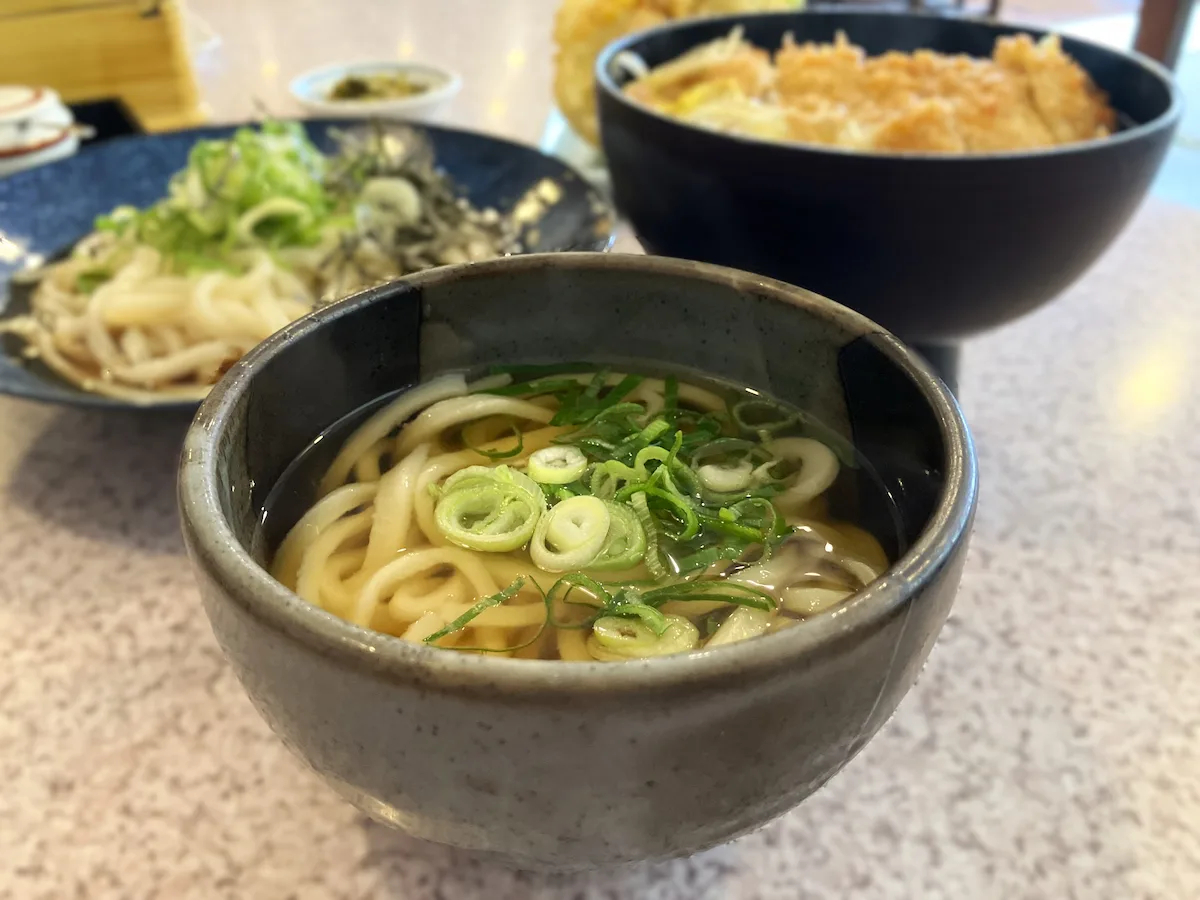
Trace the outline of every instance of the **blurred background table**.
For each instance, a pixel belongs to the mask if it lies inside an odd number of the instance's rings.
[[[1055,305],[967,347],[962,392],[981,455],[982,497],[974,543],[959,602],[925,673],[894,719],[848,768],[802,807],[757,834],[685,861],[579,876],[541,876],[503,871],[378,828],[337,798],[285,751],[255,714],[211,639],[178,537],[173,486],[175,458],[186,420],[51,409],[0,398],[0,889],[0,898],[122,897],[623,900],[990,898],[1180,898],[1200,896],[1200,454],[1200,305],[1200,212],[1171,200],[1166,185],[1099,265]],[[245,119],[259,102],[281,115],[294,112],[285,86],[292,74],[327,61],[383,55],[448,63],[467,76],[453,121],[527,140],[536,140],[549,106],[551,0],[419,3],[193,0],[190,8],[221,37],[194,53],[201,93],[215,119]],[[1107,0],[1102,12],[1133,15],[1125,0]],[[1085,0],[1062,0],[1074,17]]]

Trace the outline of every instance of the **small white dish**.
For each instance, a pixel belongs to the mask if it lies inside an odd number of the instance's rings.
[[[294,98],[309,112],[323,117],[342,118],[366,118],[375,117],[426,120],[434,119],[461,90],[462,80],[458,73],[425,64],[390,61],[373,61],[331,65],[305,73],[291,81],[289,89]],[[347,100],[330,100],[329,93],[340,80],[348,76],[386,74],[404,74],[413,82],[427,86],[426,90],[413,96],[390,99]]]
[[[0,86],[0,177],[70,156],[78,149],[79,137],[72,115],[57,93],[51,89],[22,86]]]

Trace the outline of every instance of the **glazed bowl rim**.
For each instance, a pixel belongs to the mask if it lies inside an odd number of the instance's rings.
[[[1136,51],[1119,50],[1100,43],[1049,29],[1017,23],[956,18],[952,19],[932,13],[884,13],[872,10],[823,10],[808,11],[772,11],[670,21],[658,26],[626,35],[607,45],[597,57],[594,74],[597,90],[628,111],[679,130],[684,139],[694,141],[699,137],[750,152],[756,149],[778,152],[817,154],[835,158],[921,164],[965,165],[974,162],[1021,160],[1069,155],[1123,145],[1176,126],[1182,117],[1184,104],[1181,90],[1169,70],[1154,60]],[[880,18],[885,16],[890,20],[926,20],[953,21],[1004,33],[1026,33],[1035,38],[1055,35],[1141,67],[1155,77],[1165,89],[1170,100],[1166,110],[1157,117],[1105,137],[1028,150],[978,153],[892,152],[869,151],[800,142],[771,140],[709,129],[674,118],[628,98],[610,75],[611,63],[617,55],[646,40],[661,34],[726,23],[729,29],[748,20],[797,18],[802,17],[847,17]],[[600,104],[600,124],[603,135],[604,105]]]
[[[437,268],[350,297],[309,314],[268,338],[235,364],[203,402],[185,437],[178,482],[180,514],[193,566],[212,579],[224,598],[280,635],[342,665],[382,679],[514,694],[628,692],[709,684],[745,674],[763,673],[839,647],[881,625],[930,585],[967,537],[977,497],[977,473],[972,438],[955,398],[919,357],[870,320],[825,298],[786,283],[714,265],[660,257],[582,252],[517,255],[492,261]],[[352,624],[303,600],[270,576],[238,540],[222,509],[218,449],[235,409],[258,370],[283,351],[331,322],[387,299],[398,290],[546,268],[590,271],[608,269],[715,284],[802,309],[857,336],[877,335],[879,350],[916,385],[937,421],[945,451],[943,487],[935,509],[915,543],[879,579],[834,610],[808,620],[803,625],[725,647],[660,658],[613,663],[498,658],[422,646]]]

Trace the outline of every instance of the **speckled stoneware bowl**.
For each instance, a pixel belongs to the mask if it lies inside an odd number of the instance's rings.
[[[968,430],[950,393],[911,352],[864,317],[801,289],[732,270],[665,258],[550,253],[430,271],[348,299],[298,321],[251,352],[211,391],[186,438],[179,487],[185,535],[215,635],[255,705],[286,744],[366,814],[423,838],[494,854],[520,867],[577,868],[691,853],[754,829],[800,802],[850,760],[890,716],[918,674],[947,615],[960,578],[976,497],[976,466]],[[786,631],[710,651],[618,664],[515,660],[432,649],[355,627],[299,599],[269,577],[258,561],[260,509],[285,467],[334,421],[387,393],[440,373],[502,364],[632,360],[698,369],[793,401],[854,442],[891,492],[909,548],[885,575],[842,606]]]

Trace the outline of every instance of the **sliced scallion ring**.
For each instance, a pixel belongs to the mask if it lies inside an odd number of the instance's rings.
[[[648,624],[640,619],[611,616],[601,617],[593,623],[592,632],[586,643],[589,654],[599,661],[614,661],[661,656],[685,652],[696,648],[699,642],[699,631],[687,618],[677,615],[666,615],[667,627],[659,634]]]
[[[705,464],[700,466],[696,472],[699,481],[707,490],[722,493],[728,493],[742,491],[750,487],[754,469],[749,459],[743,459],[731,466],[715,464]]]
[[[591,476],[589,487],[593,495],[605,500],[611,500],[621,488],[632,482],[644,480],[638,471],[616,460],[609,460],[596,465]]]
[[[621,571],[629,569],[641,562],[645,554],[647,545],[646,536],[633,510],[626,504],[605,501],[610,517],[609,529],[601,549],[587,566],[589,570]]]
[[[588,467],[588,460],[577,447],[569,445],[557,445],[543,448],[533,453],[529,458],[527,471],[530,477],[539,484],[559,485],[568,484],[580,478]]]
[[[440,531],[450,542],[468,549],[491,552],[508,552],[522,547],[531,539],[546,507],[546,501],[540,487],[527,476],[502,465],[493,468],[480,466],[468,467],[452,475],[441,488],[435,511],[435,521]]]
[[[773,434],[794,424],[800,419],[797,414],[767,400],[747,400],[734,405],[730,412],[735,424],[744,432],[755,434]]]
[[[587,568],[603,547],[608,534],[611,518],[608,505],[597,497],[582,495],[563,500],[539,519],[530,544],[530,555],[535,565],[547,572],[568,572]]]

